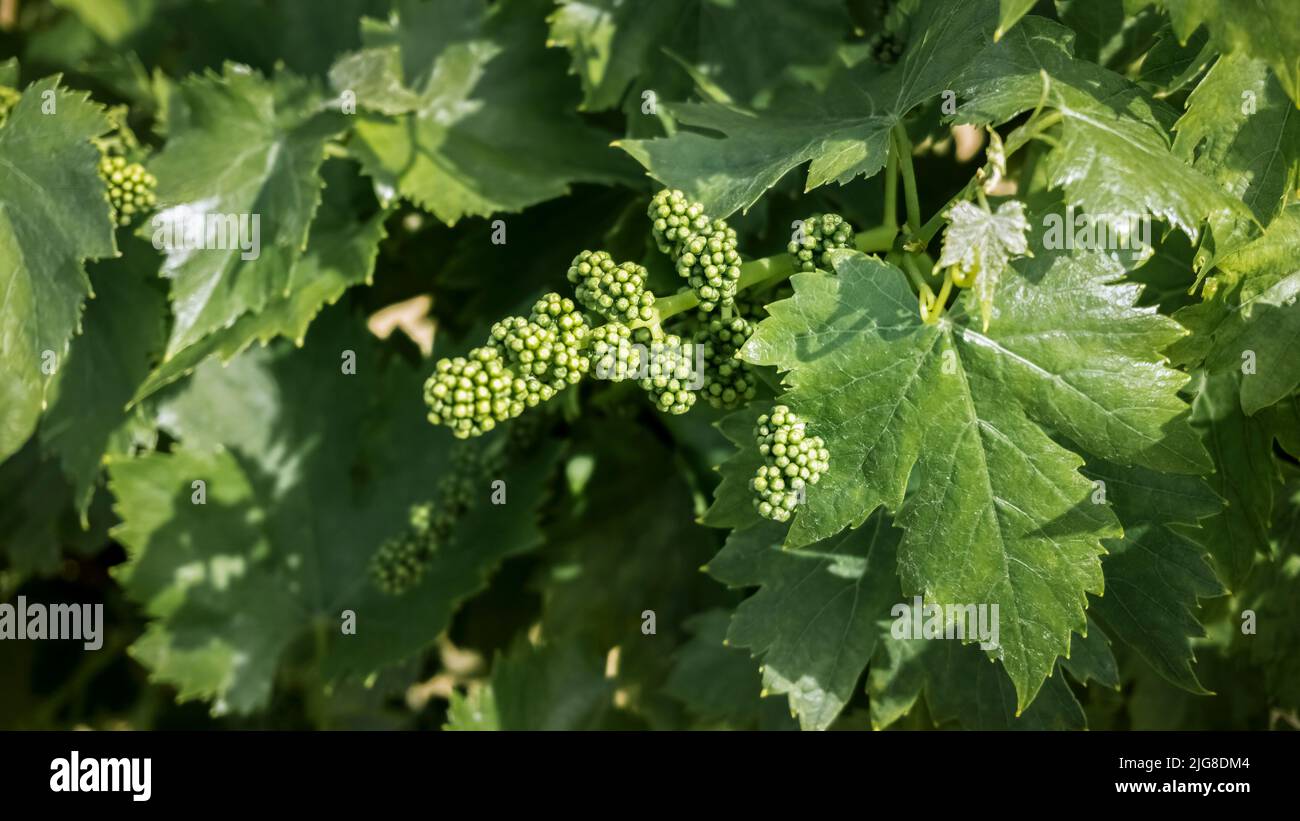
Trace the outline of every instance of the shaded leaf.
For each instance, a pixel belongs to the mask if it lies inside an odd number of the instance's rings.
[[[1249,416],[1295,392],[1300,385],[1300,357],[1296,356],[1295,342],[1300,337],[1300,203],[1284,208],[1262,236],[1219,262],[1221,274],[1206,281],[1202,303],[1177,311],[1176,319],[1195,333],[1171,349],[1173,360],[1184,365],[1200,364],[1214,376],[1239,375],[1241,409]]]
[[[1120,75],[1073,56],[1073,33],[1054,23],[1031,16],[1010,32],[1000,43],[987,47],[960,78],[956,90],[960,104],[955,121],[979,125],[999,124],[1042,105],[1061,113],[1060,135],[1045,159],[1049,185],[1063,189],[1067,203],[1082,206],[1085,211],[1119,231],[1127,230],[1133,218],[1152,217],[1164,220],[1196,241],[1203,223],[1210,220],[1224,241],[1247,229],[1250,214],[1243,204],[1171,152],[1168,132],[1174,113]]]
[[[281,658],[296,641],[312,638],[324,677],[364,676],[421,651],[447,626],[458,603],[484,586],[486,577],[504,556],[536,546],[540,538],[530,512],[504,515],[493,505],[479,504],[438,551],[420,583],[402,598],[381,594],[371,580],[367,564],[381,541],[405,527],[408,505],[429,497],[439,473],[447,468],[451,440],[424,420],[419,376],[396,362],[384,367],[372,338],[346,312],[337,310],[315,324],[304,349],[277,346],[249,350],[224,367],[209,360],[182,389],[170,392],[158,411],[160,422],[181,444],[172,451],[110,462],[110,481],[123,521],[114,535],[128,549],[129,561],[117,574],[130,596],[141,603],[152,621],[132,652],[161,680],[177,685],[181,698],[212,699],[214,712],[246,712],[266,705]],[[527,463],[507,472],[511,505],[531,512],[553,462],[553,451],[541,448]],[[338,627],[345,609],[356,613],[357,635],[342,634]],[[357,373],[342,373],[340,352],[356,351]],[[195,480],[205,481],[206,504],[193,503]]]
[[[666,105],[668,111],[684,128],[666,139],[621,141],[620,145],[663,184],[689,192],[713,217],[725,217],[739,209],[747,210],[790,170],[809,162],[805,191],[833,182],[845,184],[860,176],[870,177],[884,168],[890,130],[913,108],[950,88],[992,33],[996,12],[993,0],[950,3],[928,0],[912,19],[908,50],[893,71],[882,75],[865,62],[836,76],[821,95],[802,90],[784,95],[761,113],[718,103]]]
[[[321,96],[311,83],[283,74],[269,80],[241,66],[227,65],[223,73],[194,76],[180,85],[169,115],[169,140],[149,166],[157,177],[159,209],[147,231],[159,246],[164,239],[168,248],[161,274],[171,280],[171,300],[175,318],[163,366],[210,335],[227,328],[246,314],[258,312],[291,288],[291,274],[302,255],[320,200],[323,182],[319,174],[326,141],[346,127],[342,114],[323,112]],[[175,238],[197,239],[201,232],[203,248],[175,247]]]
[[[398,196],[409,199],[450,225],[467,216],[517,210],[567,193],[574,182],[611,182],[625,178],[622,162],[606,147],[608,141],[570,112],[577,94],[562,74],[563,54],[545,49],[544,21],[523,0],[509,0],[489,6],[475,0],[421,3],[404,0],[389,21],[364,20],[362,30],[363,49],[339,60],[329,74],[337,92],[353,91],[359,109],[351,147],[385,201]]]
[[[780,0],[749,0],[743,6],[721,0],[563,0],[549,18],[551,42],[570,51],[571,70],[582,81],[584,109],[599,110],[617,107],[629,91],[638,96],[644,89],[663,93],[658,84],[650,81],[662,50],[680,56],[716,85],[744,104],[760,103],[765,93],[782,80],[803,70],[817,70],[827,63],[850,23],[843,4],[834,0],[807,0],[796,5]]]
[[[1227,191],[1250,207],[1259,223],[1268,225],[1300,182],[1300,115],[1263,62],[1239,54],[1222,56],[1187,98],[1186,111],[1176,124],[1175,152],[1218,180]]]
[[[58,454],[73,489],[76,507],[84,520],[104,458],[129,454],[136,445],[152,446],[154,436],[153,423],[141,405],[128,410],[129,401],[148,374],[152,363],[160,356],[166,337],[166,302],[155,281],[159,261],[148,246],[138,242],[128,245],[125,256],[92,266],[91,279],[96,294],[86,307],[81,335],[74,339],[66,361],[51,385],[49,406],[38,432],[44,449]]]
[[[1199,599],[1219,596],[1224,591],[1208,562],[1205,545],[1214,544],[1214,529],[1199,530],[1195,525],[1219,512],[1222,502],[1203,479],[1167,474],[1136,468],[1122,468],[1091,458],[1085,473],[1104,484],[1106,502],[1113,508],[1124,527],[1124,537],[1105,541],[1108,553],[1102,563],[1106,584],[1105,595],[1092,599],[1090,610],[1106,628],[1108,636],[1134,647],[1163,677],[1191,692],[1206,693],[1193,670],[1194,657],[1192,640],[1206,635],[1199,621]]]
[[[17,451],[32,433],[45,406],[50,374],[61,367],[73,335],[79,327],[83,302],[92,289],[83,262],[116,254],[106,189],[98,174],[99,152],[90,141],[109,129],[101,107],[89,101],[88,96],[61,88],[56,77],[31,84],[0,127],[0,461]]]

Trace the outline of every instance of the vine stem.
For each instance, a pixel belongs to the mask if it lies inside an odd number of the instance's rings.
[[[741,274],[737,286],[738,291],[786,279],[794,273],[793,262],[788,253],[781,253],[776,255],[744,262],[740,267]],[[658,325],[673,316],[696,307],[700,301],[693,291],[687,290],[656,301],[655,306],[656,315],[652,320],[636,322],[632,327],[649,327]],[[891,225],[881,225],[855,235],[855,247],[862,252],[877,253],[891,250],[898,229]]]
[[[892,147],[888,153],[886,165],[884,212],[884,226],[897,226],[897,198],[898,176],[898,163],[897,150]]]
[[[1063,120],[1064,115],[1058,110],[1054,110],[1047,114],[1040,116],[1036,114],[1028,121],[1009,136],[1005,144],[1005,151],[1008,158],[1030,141],[1036,138],[1042,138],[1045,131]]]
[[[1026,123],[1011,134],[1005,142],[1005,157],[1009,158],[1037,138],[1046,141],[1045,131],[1062,120],[1063,116],[1060,111],[1054,110],[1044,115],[1037,113]],[[972,177],[963,188],[952,197],[916,232],[917,250],[923,250],[942,226],[944,221],[944,216],[953,205],[960,201],[969,199],[979,185],[978,178]],[[1036,161],[1036,157],[1030,158]]]
[[[912,161],[910,141],[901,122],[892,127],[890,151],[886,162],[885,223],[855,235],[855,247],[862,252],[879,253],[892,250],[898,231],[896,219],[897,180],[901,175],[907,211],[907,224],[912,237],[911,250],[923,251],[944,222],[944,215],[954,203],[968,198],[978,190],[978,180],[974,177],[925,223],[921,224],[918,193]],[[793,264],[788,254],[781,253],[741,264],[737,290],[786,279],[794,273]],[[1012,155],[1036,138],[1042,139],[1044,131],[1062,120],[1062,112],[1054,110],[1042,115],[1041,108],[1006,141],[1006,157]],[[650,320],[637,322],[632,327],[657,327],[668,318],[696,307],[700,303],[694,292],[688,290],[659,300],[655,304],[655,317]],[[934,291],[907,265],[903,265],[905,271],[920,292]],[[946,276],[939,295],[934,297],[936,305],[945,300],[953,286],[950,276]]]
[[[911,154],[912,147],[903,124],[899,122],[892,127],[893,148],[898,158],[897,163],[902,175],[907,212],[908,226],[914,236],[918,235],[922,226],[920,217],[919,198]]]
[[[904,255],[901,267],[916,289],[920,303],[921,314],[925,318],[928,306],[934,302],[934,293],[925,279],[917,270],[911,258]]]

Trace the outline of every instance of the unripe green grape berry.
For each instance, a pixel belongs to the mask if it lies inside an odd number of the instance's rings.
[[[408,591],[420,582],[440,546],[450,538],[456,525],[474,505],[487,479],[502,463],[500,457],[488,457],[482,448],[469,443],[453,450],[449,466],[437,483],[431,500],[410,507],[404,532],[384,542],[371,559],[370,572],[377,586],[389,595],[399,595]]]
[[[617,382],[642,376],[644,347],[631,341],[631,329],[620,323],[613,322],[595,328],[590,335],[590,349],[591,369],[594,376],[599,379]]]
[[[430,408],[429,421],[436,425],[447,425],[458,438],[482,435],[494,428],[497,422],[505,421],[521,412],[524,399],[527,393],[527,383],[518,379],[502,358],[500,350],[492,345],[471,350],[467,356],[440,360],[435,366],[434,373],[425,384],[425,399]]]
[[[698,396],[693,389],[695,372],[696,351],[694,344],[685,342],[678,336],[669,333],[660,341],[649,346],[645,368],[647,376],[639,381],[640,386],[650,394],[653,401],[660,410],[675,415],[685,414],[694,404]]]
[[[102,156],[98,170],[107,187],[114,221],[121,226],[129,225],[138,214],[144,214],[155,205],[156,199],[153,190],[156,184],[156,179],[137,163],[128,163],[123,156]]]
[[[828,467],[829,452],[820,436],[808,435],[805,423],[785,405],[777,405],[768,413],[759,415],[754,431],[759,452],[764,458],[764,464],[759,467],[750,485],[755,494],[754,503],[759,515],[781,522],[787,522],[800,502],[807,485],[816,484]]]
[[[740,259],[735,231],[723,220],[710,220],[699,203],[690,202],[682,192],[674,190],[661,190],[652,200],[649,211],[656,243],[660,249],[674,259],[677,272],[697,294],[702,311],[711,312],[721,305],[729,305],[734,301],[740,273]]]
[[[796,271],[810,271],[820,268],[824,270],[830,270],[829,251],[854,247],[855,240],[852,226],[838,214],[816,214],[802,221],[797,237],[792,239],[787,248],[793,258]]]
[[[584,307],[615,322],[651,321],[655,315],[653,310],[654,296],[646,287],[648,273],[644,267],[631,262],[616,264],[608,253],[601,251],[582,251],[574,260],[567,273],[568,280],[575,285],[575,296]]]

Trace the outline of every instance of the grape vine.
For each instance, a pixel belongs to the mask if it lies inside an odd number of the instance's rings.
[[[885,0],[687,3],[689,15],[650,0],[350,0],[320,16],[317,2],[0,0],[0,603],[77,592],[105,604],[104,650],[74,663],[68,645],[6,643],[20,721],[39,727],[135,725],[702,728],[1300,726],[1295,680],[1300,430],[1300,283],[1299,18],[1292,2]],[[889,619],[919,603],[991,610],[992,635],[905,644]],[[122,683],[145,699],[115,703]],[[113,698],[94,695],[108,670]]]
[[[829,467],[830,454],[822,438],[808,433],[806,423],[784,405],[777,405],[757,419],[754,432],[758,450],[766,462],[758,468],[750,485],[755,494],[754,507],[761,516],[780,522],[786,522],[804,498],[808,486],[817,484]]]

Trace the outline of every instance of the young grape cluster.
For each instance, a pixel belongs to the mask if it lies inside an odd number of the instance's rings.
[[[878,32],[872,38],[869,44],[871,59],[880,64],[891,66],[896,64],[903,54],[906,44],[899,36],[891,32]]]
[[[439,360],[424,388],[431,423],[449,427],[458,438],[478,436],[546,401],[594,372],[595,378],[615,382],[633,380],[648,393],[656,408],[669,414],[685,414],[702,395],[713,407],[736,408],[756,396],[758,383],[753,369],[737,356],[755,327],[754,307],[736,295],[740,268],[736,234],[723,220],[711,220],[700,205],[676,190],[656,193],[649,210],[655,243],[674,259],[678,272],[689,281],[677,296],[694,294],[696,299],[661,318],[646,268],[634,262],[617,263],[607,251],[581,251],[566,270],[576,301],[551,292],[536,303],[527,317],[511,316],[494,323],[484,344],[462,356]],[[809,254],[851,241],[851,230],[836,217],[816,217],[809,221],[813,241]],[[588,316],[605,320],[598,326]],[[684,314],[683,307],[698,309]]]
[[[660,339],[647,344],[643,341],[641,345],[647,352],[646,376],[639,381],[640,387],[649,393],[656,407],[663,412],[678,415],[688,412],[696,401],[701,376],[698,371],[695,344],[683,341],[678,335],[666,334]]]
[[[687,282],[698,297],[701,310],[709,312],[734,302],[740,276],[740,259],[736,232],[723,220],[709,220],[699,203],[689,201],[681,191],[663,190],[652,198],[648,211],[657,245],[674,259],[678,274]]]
[[[749,364],[735,356],[753,333],[754,323],[740,312],[741,304],[737,303],[737,312],[728,320],[716,314],[700,313],[694,339],[701,350],[705,367],[702,393],[712,406],[722,409],[733,409],[751,400],[756,394],[757,380]]]
[[[568,280],[575,285],[575,296],[584,307],[612,322],[651,322],[655,316],[653,308],[655,296],[645,285],[649,275],[645,268],[633,262],[615,263],[611,255],[603,251],[582,251],[573,261],[567,273]]]
[[[628,326],[617,322],[612,322],[592,330],[591,335],[590,357],[593,374],[599,379],[616,382],[622,381],[639,374],[642,366],[642,353],[645,347],[631,342],[632,332]]]
[[[528,320],[544,333],[543,350],[549,346],[550,358],[546,363],[534,358],[534,369],[538,377],[557,391],[579,382],[589,367],[589,360],[584,353],[591,328],[587,318],[578,309],[573,300],[552,292],[537,301]],[[545,365],[539,372],[537,367],[539,363]]]
[[[128,163],[125,157],[104,155],[101,159],[98,171],[108,187],[114,220],[121,226],[129,225],[138,216],[149,212],[156,204],[155,190],[157,180],[138,163]]]
[[[481,435],[500,423],[522,414],[524,410],[550,398],[550,387],[519,377],[503,360],[500,350],[491,346],[472,349],[467,355],[439,360],[425,386],[425,399],[430,408],[428,419],[433,425],[447,425],[458,439]]]
[[[795,270],[805,272],[817,269],[830,270],[827,252],[833,249],[854,248],[854,233],[851,225],[839,214],[815,214],[803,221],[795,236],[788,245],[788,250],[794,260]]]
[[[585,351],[589,325],[572,301],[552,292],[536,302],[529,317],[508,317],[494,324],[487,344],[461,356],[439,360],[425,387],[425,399],[430,408],[429,421],[436,425],[447,425],[458,438],[482,435],[500,423],[521,415],[524,411],[552,398],[558,391],[581,380],[591,364]]]
[[[874,17],[877,29],[868,43],[871,58],[874,62],[888,66],[895,65],[906,50],[908,22],[908,6],[895,0],[877,0]]]
[[[419,583],[437,547],[437,541],[430,532],[429,521],[432,509],[430,502],[411,506],[409,510],[407,530],[385,541],[371,558],[370,573],[380,590],[390,595],[400,595]]]
[[[663,188],[652,199],[647,212],[652,224],[652,234],[660,251],[675,259],[688,239],[709,226],[711,220],[705,215],[702,204],[689,201],[682,191]]]
[[[755,436],[765,463],[758,468],[750,484],[755,494],[754,505],[761,516],[780,522],[787,522],[795,509],[803,500],[807,485],[815,485],[827,470],[830,455],[821,437],[808,435],[805,423],[785,405],[776,405],[770,413],[761,415],[756,422]]]
[[[466,445],[453,451],[448,471],[438,482],[432,499],[409,508],[407,526],[402,533],[384,542],[371,559],[370,572],[379,589],[391,595],[400,595],[419,583],[440,545],[446,542],[455,526],[473,505],[487,478],[502,465],[499,457],[489,457],[483,448]]]

